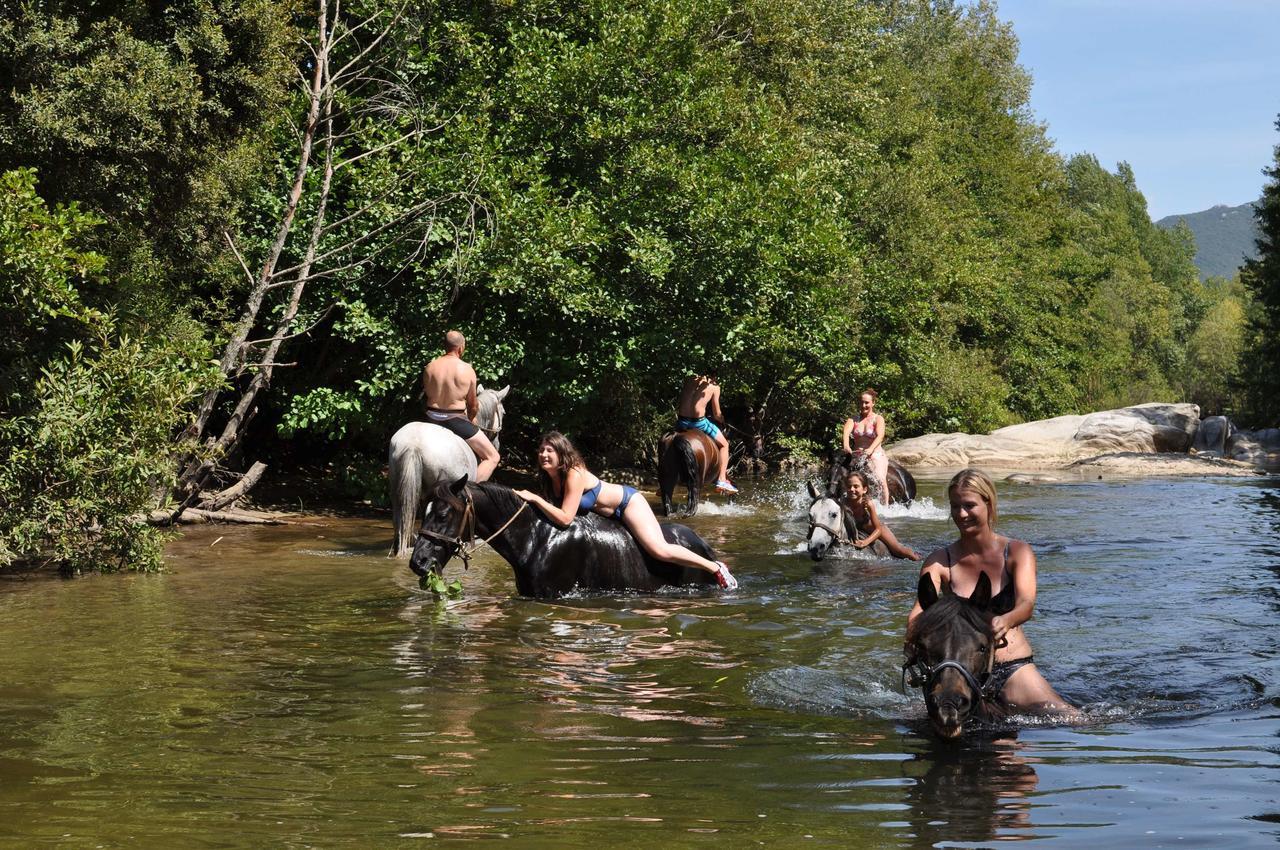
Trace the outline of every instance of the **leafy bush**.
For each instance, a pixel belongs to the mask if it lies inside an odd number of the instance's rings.
[[[139,517],[156,504],[172,476],[183,407],[214,378],[195,324],[174,316],[169,326],[138,339],[118,334],[111,314],[84,307],[80,289],[96,285],[101,258],[74,246],[97,221],[72,206],[48,209],[35,193],[35,173],[27,169],[0,175],[0,296],[19,308],[7,313],[0,371],[2,378],[0,429],[0,567],[31,559],[58,562],[68,569],[129,567],[144,569],[159,567],[163,535]]]

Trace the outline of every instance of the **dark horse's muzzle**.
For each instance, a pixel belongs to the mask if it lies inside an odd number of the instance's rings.
[[[414,574],[420,577],[425,577],[430,570],[441,576],[447,563],[456,553],[458,545],[435,539],[423,533],[419,533],[415,540],[409,563],[409,567]]]
[[[903,693],[908,685],[921,688],[932,725],[937,733],[945,739],[955,739],[961,735],[965,722],[981,707],[984,694],[983,688],[974,675],[960,662],[948,659],[931,666],[920,660],[911,660],[903,664]]]

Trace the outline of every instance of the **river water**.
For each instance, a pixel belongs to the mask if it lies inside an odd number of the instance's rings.
[[[1278,640],[1280,633],[1280,478],[1145,480],[1000,486],[1001,531],[1030,541],[1039,555],[1039,603],[1027,630],[1043,672],[1064,694],[1086,707],[1089,723],[1075,728],[1034,726],[946,745],[928,735],[919,698],[898,692],[902,628],[917,578],[915,565],[855,555],[813,564],[802,551],[807,501],[798,478],[769,478],[689,522],[727,556],[743,586],[729,595],[583,596],[553,603],[516,598],[509,567],[489,553],[474,561],[459,600],[438,601],[420,590],[405,565],[384,557],[391,529],[386,519],[320,519],[284,528],[195,528],[170,546],[168,573],[0,583],[0,844],[7,846],[146,847],[416,847],[443,841],[505,840],[521,848],[828,846],[871,848],[987,847],[1010,839],[1057,847],[1274,847],[1280,834]],[[901,539],[923,552],[952,538],[942,480],[923,480],[921,501],[888,517]]]

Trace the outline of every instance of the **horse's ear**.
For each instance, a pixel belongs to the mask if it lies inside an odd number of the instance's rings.
[[[462,495],[461,494],[467,485],[469,476],[466,473],[450,485],[450,491],[456,496]]]
[[[497,392],[497,400],[500,402],[504,400],[507,396],[510,390],[510,385],[508,385]]]
[[[477,396],[485,391],[484,386],[478,382],[477,383],[476,390]]]
[[[812,481],[807,481],[806,485],[811,498],[815,501],[819,500],[819,495],[817,489]]]
[[[922,574],[919,579],[917,591],[917,598],[921,606],[922,610],[926,610],[937,601],[939,597],[937,589],[934,585],[932,577],[927,574]]]
[[[991,582],[986,573],[984,571],[979,577],[973,593],[970,595],[969,600],[972,604],[981,609],[985,609],[989,606],[992,596]]]

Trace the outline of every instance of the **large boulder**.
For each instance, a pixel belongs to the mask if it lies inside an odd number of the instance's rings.
[[[1164,452],[1185,453],[1191,448],[1199,425],[1199,406],[1192,404],[1149,403],[1120,409],[1095,413],[1086,417],[1073,437],[1074,441],[1094,454],[1117,452]]]
[[[1193,404],[1153,403],[1084,415],[1069,415],[1001,428],[988,435],[949,434],[931,434],[898,442],[886,447],[888,455],[905,467],[961,467],[974,466],[995,468],[1040,467],[1064,467],[1082,458],[1117,452],[1187,452],[1192,445],[1199,423],[1199,407]]]
[[[1211,416],[1202,419],[1196,433],[1192,448],[1199,452],[1213,452],[1226,455],[1228,442],[1238,431],[1227,416]]]

